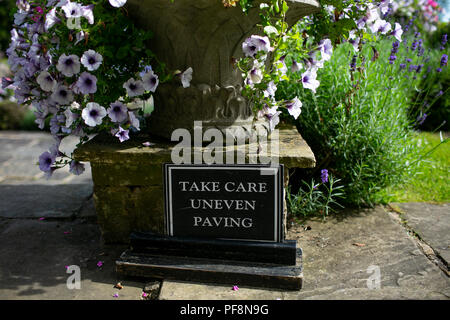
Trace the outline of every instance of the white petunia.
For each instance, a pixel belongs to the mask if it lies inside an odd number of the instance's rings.
[[[59,59],[56,67],[58,71],[60,71],[63,75],[67,77],[71,77],[76,74],[80,73],[80,61],[77,55],[70,55],[68,56],[64,54],[62,54]]]
[[[303,87],[311,90],[315,93],[317,88],[319,87],[320,83],[316,78],[317,77],[317,73],[313,70],[309,70],[302,74],[302,81]]]
[[[290,115],[294,117],[296,120],[301,113],[302,102],[297,98],[299,97],[295,97],[293,100],[289,101],[286,103],[286,107]]]
[[[74,2],[67,1],[67,3],[60,8],[64,11],[66,18],[77,18],[82,17],[83,14],[82,5]]]
[[[121,7],[126,4],[127,0],[109,0],[109,2],[112,6],[117,8]]]
[[[73,100],[73,94],[65,85],[57,84],[54,88],[51,97],[52,100],[57,103],[61,105],[66,105],[70,104]]]
[[[37,83],[40,85],[41,89],[47,92],[48,92],[52,91],[56,84],[56,80],[54,80],[52,76],[46,71],[42,71],[37,78]]]
[[[190,87],[190,83],[192,80],[193,71],[192,67],[189,67],[188,69],[184,71],[181,75],[181,82],[184,88]]]
[[[85,52],[81,58],[81,62],[85,68],[86,67],[89,71],[94,71],[98,69],[102,63],[103,59],[103,57],[98,53],[93,50],[89,50]]]
[[[82,113],[82,117],[86,124],[87,125],[91,127],[94,127],[101,124],[103,119],[106,115],[107,113],[105,108],[97,103],[93,102],[89,102],[91,103],[87,103],[86,107],[83,109]]]
[[[130,78],[123,86],[123,88],[125,88],[129,97],[133,97],[143,95],[145,91],[144,87],[143,82],[139,80],[135,80],[134,78]]]
[[[154,72],[150,70],[150,71],[143,75],[142,78],[143,85],[145,90],[153,92],[155,92],[156,89],[159,83],[158,77]]]

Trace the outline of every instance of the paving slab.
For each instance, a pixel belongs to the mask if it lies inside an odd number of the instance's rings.
[[[392,219],[382,206],[372,210],[350,211],[344,216],[330,217],[324,222],[318,220],[308,221],[306,226],[295,225],[289,229],[287,239],[296,239],[303,250],[304,284],[301,291],[265,290],[237,285],[240,289],[234,292],[231,286],[219,286],[211,284],[197,284],[173,281],[164,281],[161,290],[160,299],[200,299],[275,299],[290,300],[307,299],[450,299],[450,279],[435,265],[426,258],[402,226]],[[379,283],[372,281],[379,271]]]
[[[91,196],[93,192],[92,184],[63,184],[59,185],[47,184],[0,184],[0,217],[7,218],[38,218],[42,217],[49,218],[69,218],[77,214],[82,208],[84,204]]]
[[[435,252],[444,260],[448,268],[450,265],[450,204],[416,203],[395,203],[394,205],[400,208],[406,224],[416,232],[421,238],[425,242],[432,247]]]
[[[66,300],[107,300],[111,299],[124,300],[140,300],[145,283],[118,278],[115,272],[115,260],[125,248],[118,246],[103,246],[98,225],[77,220],[73,222],[46,220],[0,220],[0,281],[0,299],[41,300],[53,299]],[[66,266],[77,265],[80,269],[80,289],[70,289],[66,283],[74,284],[70,278],[74,273],[67,273]],[[123,285],[123,289],[113,288],[119,281]],[[97,264],[100,260],[102,264],[100,268]],[[118,296],[114,297],[117,292]]]

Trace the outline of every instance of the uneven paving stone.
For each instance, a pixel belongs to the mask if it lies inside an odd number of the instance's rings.
[[[288,233],[287,239],[298,239],[299,245],[303,249],[304,285],[301,291],[286,291],[257,289],[240,286],[238,291],[233,291],[231,286],[219,286],[207,284],[198,284],[170,281],[164,281],[161,290],[160,299],[286,299],[291,300],[304,299],[450,299],[450,279],[435,265],[424,256],[402,226],[392,219],[382,207],[378,207],[373,210],[366,210],[362,212],[350,212],[346,215],[337,218],[329,217],[326,222],[318,221],[307,221],[308,230],[300,225],[293,226]],[[380,268],[380,289],[369,289],[367,283],[370,276],[374,275],[373,271],[369,273],[371,265]]]
[[[403,217],[407,225],[415,231],[421,238],[425,242],[431,246],[433,250],[443,258],[447,266],[450,266],[450,204],[411,203],[395,203],[394,205],[400,208],[403,213]]]
[[[0,184],[0,217],[9,218],[37,218],[41,217],[54,218],[68,218],[77,213],[92,194],[93,190],[92,184],[63,184],[59,185],[49,184],[40,184]]]
[[[0,292],[0,299],[41,300],[49,299],[72,300],[82,299],[91,300],[125,299],[137,300],[141,298],[143,283],[118,278],[115,272],[115,260],[125,248],[117,246],[103,246],[101,239],[100,232],[96,224],[76,222],[68,222],[45,220],[0,220]],[[75,265],[80,266],[81,289],[74,289],[70,290],[67,286],[68,279],[72,274],[66,273],[66,266]],[[120,290],[113,287],[120,281],[124,287]],[[103,263],[101,267],[96,266],[99,261]],[[113,296],[117,293],[118,297]]]

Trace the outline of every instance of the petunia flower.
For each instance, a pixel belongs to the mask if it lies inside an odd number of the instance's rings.
[[[82,17],[83,13],[82,8],[82,6],[78,3],[68,1],[60,8],[64,11],[66,18],[77,18]]]
[[[247,77],[249,77],[252,82],[252,83],[257,84],[261,83],[263,77],[261,69],[260,69],[256,67],[249,71]]]
[[[79,91],[83,94],[92,94],[96,92],[97,90],[97,78],[93,75],[87,72],[83,72],[80,76],[76,84],[77,87]]]
[[[393,31],[392,30],[392,34],[398,41],[402,41],[402,40],[401,36],[402,38],[403,31],[401,25],[399,23],[395,23],[395,27]]]
[[[108,108],[107,112],[109,116],[109,117],[113,122],[120,123],[124,121],[128,118],[127,111],[128,111],[126,106],[122,103],[120,101],[116,101],[116,102],[110,104],[110,108]]]
[[[42,71],[36,79],[38,84],[40,85],[41,89],[47,92],[48,92],[52,91],[56,84],[57,83],[50,74],[50,73],[46,71]]]
[[[103,57],[98,53],[93,50],[89,50],[85,52],[81,58],[81,61],[82,65],[90,71],[94,71],[98,69],[102,63],[103,59]]]
[[[299,97],[296,97],[292,100],[287,102],[285,106],[287,109],[290,115],[294,117],[296,120],[301,113],[302,102],[297,98]]]
[[[140,122],[138,118],[137,117],[134,112],[130,111],[128,113],[131,125],[132,126],[138,130],[140,130]]]
[[[259,52],[264,52],[266,53],[273,50],[274,49],[270,47],[270,41],[268,37],[264,36],[264,37],[256,35],[252,35],[252,36],[248,38],[243,42],[242,47],[244,54],[249,57],[253,57]]]
[[[86,107],[83,109],[82,113],[82,117],[86,124],[91,127],[94,127],[102,123],[103,118],[105,117],[107,113],[104,107],[99,105],[100,104],[93,102],[89,102],[91,103],[87,103]]]
[[[74,121],[78,119],[79,118],[79,114],[77,113],[73,113],[70,108],[67,108],[64,113],[65,119],[66,119],[65,126],[68,128],[70,128]]]
[[[130,78],[123,86],[123,88],[125,88],[129,97],[133,97],[143,95],[145,90],[143,85],[142,81],[138,80],[133,79],[135,78]]]
[[[129,140],[129,130],[126,130],[121,127],[119,127],[119,131],[114,135],[119,139],[120,142],[125,142],[123,141]]]
[[[67,87],[67,86],[59,84],[56,84],[53,90],[53,92],[51,96],[51,99],[55,102],[61,105],[66,105],[70,104],[73,100],[73,94]]]
[[[112,6],[117,8],[121,7],[126,4],[127,0],[109,0],[109,2]]]
[[[94,24],[94,19],[93,10],[94,6],[92,3],[91,5],[83,6],[81,6],[81,8],[82,16],[87,19],[89,24]]]
[[[293,60],[292,66],[291,67],[291,71],[295,73],[296,72],[300,71],[303,67],[302,64],[297,62],[298,61]]]
[[[193,75],[193,71],[192,67],[190,67],[184,71],[181,75],[181,82],[184,88],[190,87],[190,83],[192,80]]]
[[[302,74],[302,81],[303,87],[311,90],[315,93],[317,88],[319,87],[320,83],[317,79],[316,81],[317,73],[314,71],[309,70]]]
[[[45,18],[44,29],[47,31],[56,24],[60,22],[60,20],[56,15],[56,8],[52,8],[47,14]]]
[[[68,56],[64,54],[62,54],[59,59],[56,67],[58,71],[60,71],[63,75],[67,77],[71,77],[76,74],[80,73],[80,61],[77,55],[70,55]]]
[[[333,52],[333,47],[330,39],[323,39],[319,44],[320,51],[322,56],[322,59],[326,61],[330,60]]]
[[[72,160],[70,164],[70,168],[69,172],[70,172],[75,175],[81,175],[85,170],[85,165],[75,160]]]
[[[46,172],[50,171],[50,170],[52,166],[55,161],[55,157],[54,157],[50,154],[51,153],[47,151],[40,155],[39,160],[39,167],[41,171]]]
[[[142,76],[142,80],[144,88],[147,91],[155,92],[156,89],[159,83],[158,76],[151,70]]]

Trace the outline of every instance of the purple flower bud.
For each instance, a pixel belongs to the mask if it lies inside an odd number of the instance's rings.
[[[447,41],[447,34],[444,34],[442,38],[442,39],[441,43],[443,47],[446,45]]]
[[[397,58],[395,55],[391,55],[389,58],[389,64],[393,64]]]
[[[448,61],[448,55],[444,54],[443,54],[441,58],[440,66],[442,67],[447,65]]]
[[[321,177],[322,183],[327,183],[328,181],[328,171],[327,169],[323,169],[322,171],[321,169]]]
[[[402,70],[406,68],[406,64],[403,63],[399,65],[400,69],[402,69]]]

